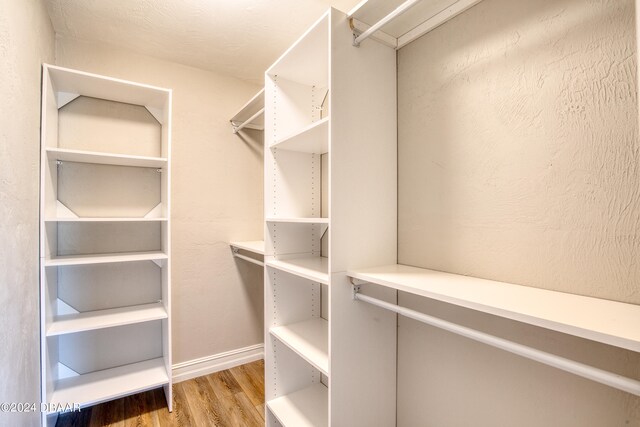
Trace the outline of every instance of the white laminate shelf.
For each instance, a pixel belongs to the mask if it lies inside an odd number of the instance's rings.
[[[404,13],[397,16],[385,25],[371,37],[377,39],[398,49],[402,47],[480,2],[482,0],[433,0],[429,1],[419,1]],[[400,6],[405,4],[408,0],[367,0],[359,2],[349,13],[349,18],[353,18],[352,24],[358,34],[363,32],[380,21]]]
[[[524,286],[401,265],[390,265],[349,271],[347,275],[354,279],[383,286],[506,318],[638,352],[640,347],[640,305],[631,304]]]
[[[234,242],[230,242],[230,246],[239,249],[261,255],[264,255],[265,249],[265,245],[264,241],[243,241],[239,242],[235,240]]]
[[[325,375],[329,376],[328,347],[328,322],[321,318],[316,318],[310,320],[289,325],[281,326],[270,328],[270,334],[275,337],[318,370]]]
[[[312,218],[309,217],[305,218],[299,217],[301,218],[278,218],[272,217],[264,219],[266,222],[275,223],[287,223],[310,224],[329,224],[329,218],[322,218],[318,217]]]
[[[318,121],[314,122],[302,129],[290,135],[275,141],[270,147],[285,150],[321,154],[328,152],[328,140],[329,116]]]
[[[93,330],[126,325],[164,319],[168,317],[166,310],[162,303],[152,303],[141,305],[124,307],[63,315],[55,317],[53,321],[47,330],[46,336],[55,336]]]
[[[146,261],[156,261],[168,259],[168,256],[164,253],[160,251],[151,251],[149,252],[115,253],[107,254],[76,255],[70,256],[60,256],[44,260],[45,266],[47,267],[98,264],[127,262]]]
[[[271,412],[284,427],[324,427],[328,426],[328,395],[327,388],[321,384],[315,384],[311,386],[287,395],[276,398],[267,402],[267,407]]]
[[[153,168],[159,168],[166,167],[168,159],[160,157],[152,157],[129,155],[89,151],[58,148],[46,148],[47,156],[49,160],[66,161],[73,162],[97,164],[138,167]]]
[[[311,257],[275,260],[277,259],[271,259],[266,262],[266,266],[273,268],[316,282],[323,284],[329,284],[328,265],[328,259],[324,257],[315,256]]]
[[[134,217],[60,217],[56,218],[46,218],[44,222],[166,222],[168,219],[165,217],[156,218]]]
[[[54,404],[80,403],[83,407],[92,405],[126,395],[132,394],[156,388],[169,383],[169,378],[163,357],[149,360],[63,379],[56,381],[54,390],[49,403]]]

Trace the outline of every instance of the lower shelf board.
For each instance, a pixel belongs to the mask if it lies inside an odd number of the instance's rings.
[[[328,321],[320,318],[310,320],[289,325],[274,327],[270,329],[270,333],[304,359],[323,374],[329,376],[328,347]]]
[[[161,302],[148,304],[95,311],[57,316],[49,327],[46,334],[48,336],[53,336],[92,330],[126,325],[163,319],[168,317],[167,311]]]
[[[169,378],[163,357],[149,360],[63,379],[56,382],[54,391],[48,402],[52,406],[71,404],[79,404],[84,407],[132,394],[148,390],[169,384]]]
[[[323,284],[329,284],[328,263],[328,258],[317,256],[312,256],[306,257],[284,259],[271,259],[266,262],[267,266],[317,282]]]
[[[301,390],[288,395],[282,396],[267,402],[267,407],[283,426],[288,427],[324,427],[328,426],[328,395],[327,388],[321,384],[315,384],[310,387]]]
[[[164,253],[160,251],[149,251],[147,252],[113,253],[105,254],[78,255],[68,256],[60,256],[49,259],[45,259],[44,263],[46,267],[60,266],[98,264],[126,262],[147,261],[156,261],[168,259],[168,256]]]

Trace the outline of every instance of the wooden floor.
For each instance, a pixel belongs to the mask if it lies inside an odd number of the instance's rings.
[[[87,408],[78,413],[63,414],[58,417],[57,427],[111,426],[124,427],[134,426],[138,427],[151,426],[191,426],[196,427],[219,426],[236,426],[241,427],[264,426],[264,362],[260,360],[255,362],[205,376],[182,382],[173,385],[174,400],[173,413],[168,412],[163,390],[158,389]]]

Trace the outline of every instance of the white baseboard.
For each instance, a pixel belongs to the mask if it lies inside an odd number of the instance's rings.
[[[209,356],[175,364],[172,367],[172,375],[174,383],[180,382],[197,377],[224,370],[264,358],[264,344],[255,345]]]

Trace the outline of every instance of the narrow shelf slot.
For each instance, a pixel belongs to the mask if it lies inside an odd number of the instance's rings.
[[[354,279],[383,286],[490,314],[638,352],[640,348],[640,305],[631,304],[524,286],[454,274],[401,265],[389,265],[380,267],[350,271],[346,274]]]
[[[264,255],[265,249],[265,244],[263,240],[259,241],[245,241],[241,242],[233,241],[235,242],[230,242],[230,246],[243,250],[257,254]]]
[[[46,148],[47,156],[49,160],[53,160],[107,165],[126,166],[153,168],[161,168],[167,166],[167,159],[159,157],[150,157],[130,155],[108,153],[58,148]]]
[[[326,117],[309,125],[302,129],[286,137],[277,140],[269,147],[285,150],[321,154],[328,152],[328,139],[329,122],[330,118]]]
[[[55,336],[99,329],[126,325],[164,319],[168,317],[166,310],[161,302],[149,304],[93,311],[74,314],[69,314],[55,317],[46,334],[48,336]]]
[[[78,403],[83,407],[92,405],[118,397],[132,394],[159,387],[169,383],[169,377],[165,365],[164,357],[145,361],[63,379],[56,381],[55,388],[49,403],[54,405],[72,403]]]
[[[94,264],[115,263],[124,262],[147,261],[154,261],[168,259],[168,257],[165,253],[158,251],[152,251],[150,252],[139,252],[123,253],[101,254],[81,255],[65,256],[60,256],[49,259],[45,259],[44,263],[46,267],[61,266]]]
[[[267,266],[323,284],[329,284],[328,267],[328,259],[324,257],[313,256],[311,257],[305,257],[282,260],[271,259],[266,262]]]
[[[314,384],[314,385],[287,395],[279,397],[267,402],[267,406],[271,412],[284,427],[324,427],[328,426],[328,395],[327,388],[321,384]]]
[[[290,223],[311,224],[329,224],[329,218],[322,218],[318,217],[314,218],[276,218],[270,217],[272,218],[266,218],[265,222],[278,223]]]
[[[288,347],[318,370],[325,375],[329,376],[328,347],[328,321],[319,317],[314,319],[289,325],[274,327],[270,329],[270,333]]]

